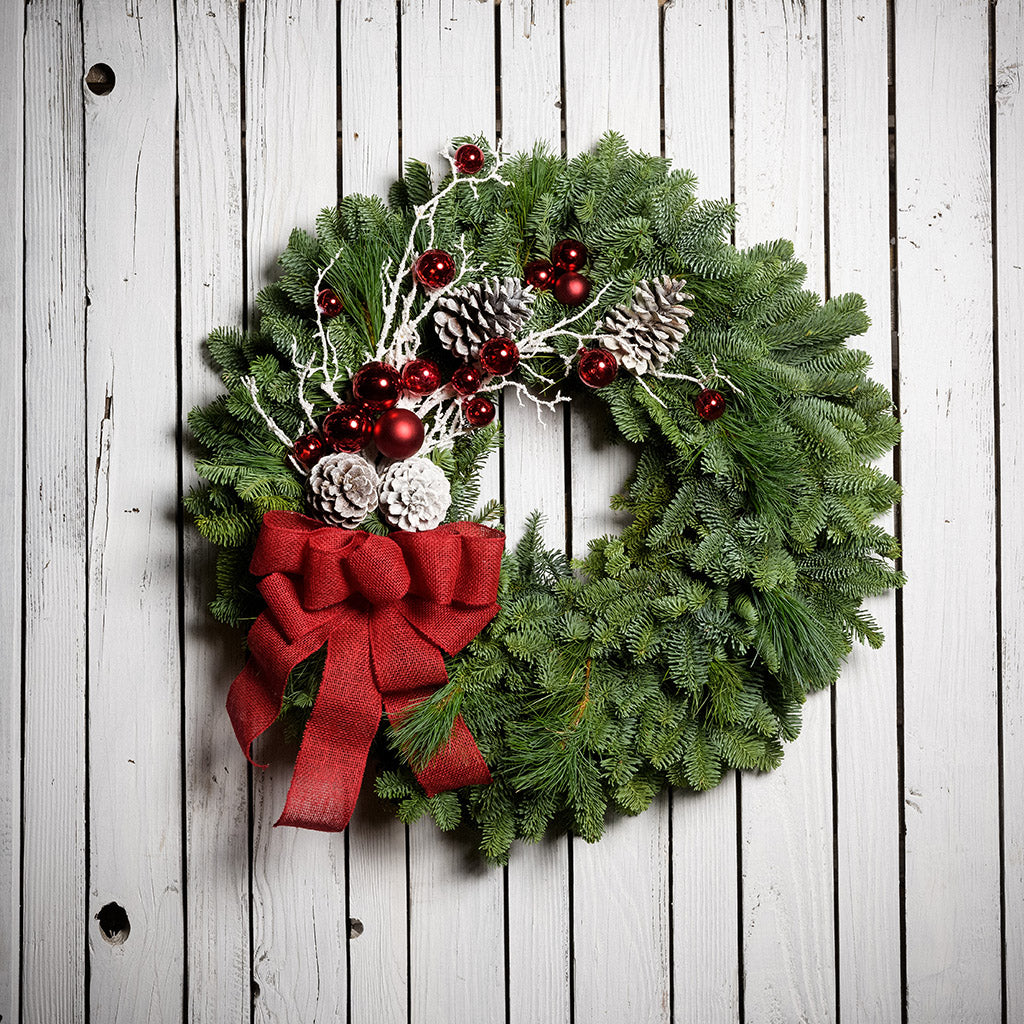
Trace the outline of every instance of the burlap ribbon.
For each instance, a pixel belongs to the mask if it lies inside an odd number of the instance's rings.
[[[266,513],[251,565],[267,607],[249,631],[250,658],[230,689],[226,705],[238,740],[250,761],[252,744],[278,717],[289,672],[327,642],[323,679],[301,743],[284,811],[277,823],[327,831],[344,830],[353,812],[370,748],[384,709],[394,723],[448,680],[441,652],[453,654],[467,645],[497,613],[497,587],[504,537],[500,532],[472,523],[454,523],[420,533],[395,533],[388,537],[332,527],[295,513]],[[449,740],[416,775],[429,795],[491,780],[487,767],[464,721],[458,716]]]

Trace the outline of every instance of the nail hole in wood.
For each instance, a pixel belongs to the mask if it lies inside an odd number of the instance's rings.
[[[107,95],[113,90],[116,78],[114,72],[108,64],[98,63],[91,67],[87,73],[85,81],[87,86],[91,92],[97,95]]]
[[[123,907],[113,902],[102,907],[96,916],[102,934],[105,940],[114,945],[121,944],[126,940],[130,932],[130,923],[126,912]]]
[[[349,918],[349,938],[352,939],[359,937],[364,931],[364,926],[360,919],[353,918]]]

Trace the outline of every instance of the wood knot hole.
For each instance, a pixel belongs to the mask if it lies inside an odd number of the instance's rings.
[[[104,63],[97,63],[90,68],[86,75],[85,81],[87,86],[92,93],[98,95],[107,95],[113,90],[116,78],[114,71],[110,66]]]
[[[349,918],[349,938],[353,939],[358,937],[364,932],[364,924],[358,918]]]
[[[130,923],[126,911],[117,903],[111,902],[100,909],[96,916],[102,934],[105,940],[113,945],[122,944],[127,938],[130,932]]]

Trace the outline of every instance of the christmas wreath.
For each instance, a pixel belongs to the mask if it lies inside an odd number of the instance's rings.
[[[902,583],[897,541],[873,521],[899,498],[899,485],[870,463],[890,450],[900,435],[886,388],[868,378],[869,357],[845,343],[869,326],[861,297],[820,298],[802,287],[806,272],[786,240],[737,249],[728,241],[735,210],[726,201],[697,201],[693,176],[608,134],[594,151],[566,161],[542,149],[506,158],[479,139],[458,139],[445,150],[451,172],[436,185],[426,164],[412,161],[387,198],[348,195],[317,218],[315,236],[296,229],[281,259],[281,279],[260,292],[258,329],[214,331],[208,343],[228,393],[190,415],[202,484],[185,498],[198,529],[218,547],[216,618],[247,630],[248,661],[227,702],[242,749],[278,719],[300,745],[282,823],[336,831],[349,821],[371,746],[376,746],[376,789],[407,823],[428,812],[443,830],[475,821],[486,858],[504,862],[515,837],[536,841],[551,827],[598,840],[609,808],[636,815],[667,785],[708,789],[730,769],[770,770],[798,731],[807,694],[833,683],[854,638],[878,647],[883,637],[861,601]],[[551,409],[588,389],[603,401],[609,432],[637,453],[636,469],[611,504],[630,518],[621,535],[595,539],[578,562],[543,546],[536,514],[516,548],[503,552],[499,505],[478,508],[480,464],[500,441],[495,401],[501,391]]]

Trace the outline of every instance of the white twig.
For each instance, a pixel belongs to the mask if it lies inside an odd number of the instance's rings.
[[[291,359],[298,373],[297,388],[297,395],[299,403],[312,430],[316,428],[314,409],[305,394],[305,386],[314,365],[314,361],[300,364],[298,358],[298,339],[292,334]]]
[[[265,411],[260,402],[257,385],[253,376],[247,376],[240,379],[253,399],[254,406],[264,420],[271,432],[287,447],[292,447],[293,441],[276,423],[270,415]]]

